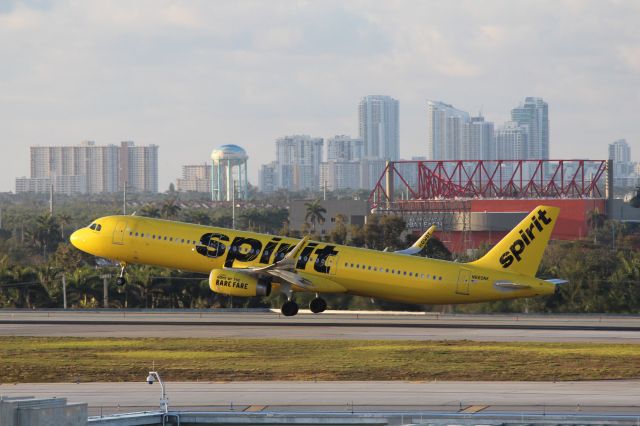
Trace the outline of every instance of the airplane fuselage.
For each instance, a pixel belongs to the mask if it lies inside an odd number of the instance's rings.
[[[296,261],[295,270],[301,277],[315,284],[325,293],[346,293],[407,303],[424,304],[456,304],[525,297],[554,293],[555,286],[545,281],[530,276],[465,264],[379,251],[321,242],[310,241],[302,250]],[[134,216],[109,216],[95,220],[101,230],[85,228],[75,232],[71,240],[75,246],[91,254],[130,264],[145,264],[209,274],[213,269],[264,267],[282,259],[300,240],[290,238]],[[512,288],[503,284],[513,282]]]

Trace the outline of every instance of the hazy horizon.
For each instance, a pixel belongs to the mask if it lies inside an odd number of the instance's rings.
[[[480,111],[498,127],[508,120],[510,111],[528,96],[542,97],[549,105],[551,158],[606,159],[608,143],[624,138],[630,144],[634,161],[640,159],[640,25],[640,1],[406,1],[394,2],[372,1],[176,1],[162,0],[79,2],[67,0],[0,1],[0,52],[4,60],[0,72],[0,150],[3,160],[0,172],[0,191],[15,191],[15,177],[29,176],[29,145],[76,145],[85,139],[104,145],[132,139],[138,145],[159,144],[159,191],[164,191],[181,173],[181,165],[204,163],[213,149],[228,142],[244,147],[249,155],[249,180],[257,186],[258,166],[275,159],[275,138],[292,134],[308,134],[326,139],[338,134],[358,135],[357,106],[363,95],[384,94],[400,102],[400,157],[426,156],[426,99],[442,100],[474,115]]]

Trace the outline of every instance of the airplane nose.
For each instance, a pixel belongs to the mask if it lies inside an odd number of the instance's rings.
[[[82,239],[80,230],[76,230],[78,231],[73,232],[70,237],[70,241],[73,246],[79,249],[80,249],[80,244],[83,239]]]

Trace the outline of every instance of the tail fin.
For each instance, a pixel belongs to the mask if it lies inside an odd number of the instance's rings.
[[[537,207],[527,216],[483,257],[471,263],[476,266],[531,276],[535,276],[559,214],[559,208],[541,205]]]

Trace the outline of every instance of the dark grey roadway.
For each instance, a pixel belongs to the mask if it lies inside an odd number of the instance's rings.
[[[640,343],[640,316],[576,315],[449,315],[426,313],[329,312],[318,315],[303,313],[291,318],[283,317],[276,312],[255,311],[245,312],[213,311],[151,311],[98,310],[90,311],[30,311],[0,310],[0,335],[43,336],[110,337],[207,337],[250,338],[360,339],[458,340],[495,341],[586,342]]]

